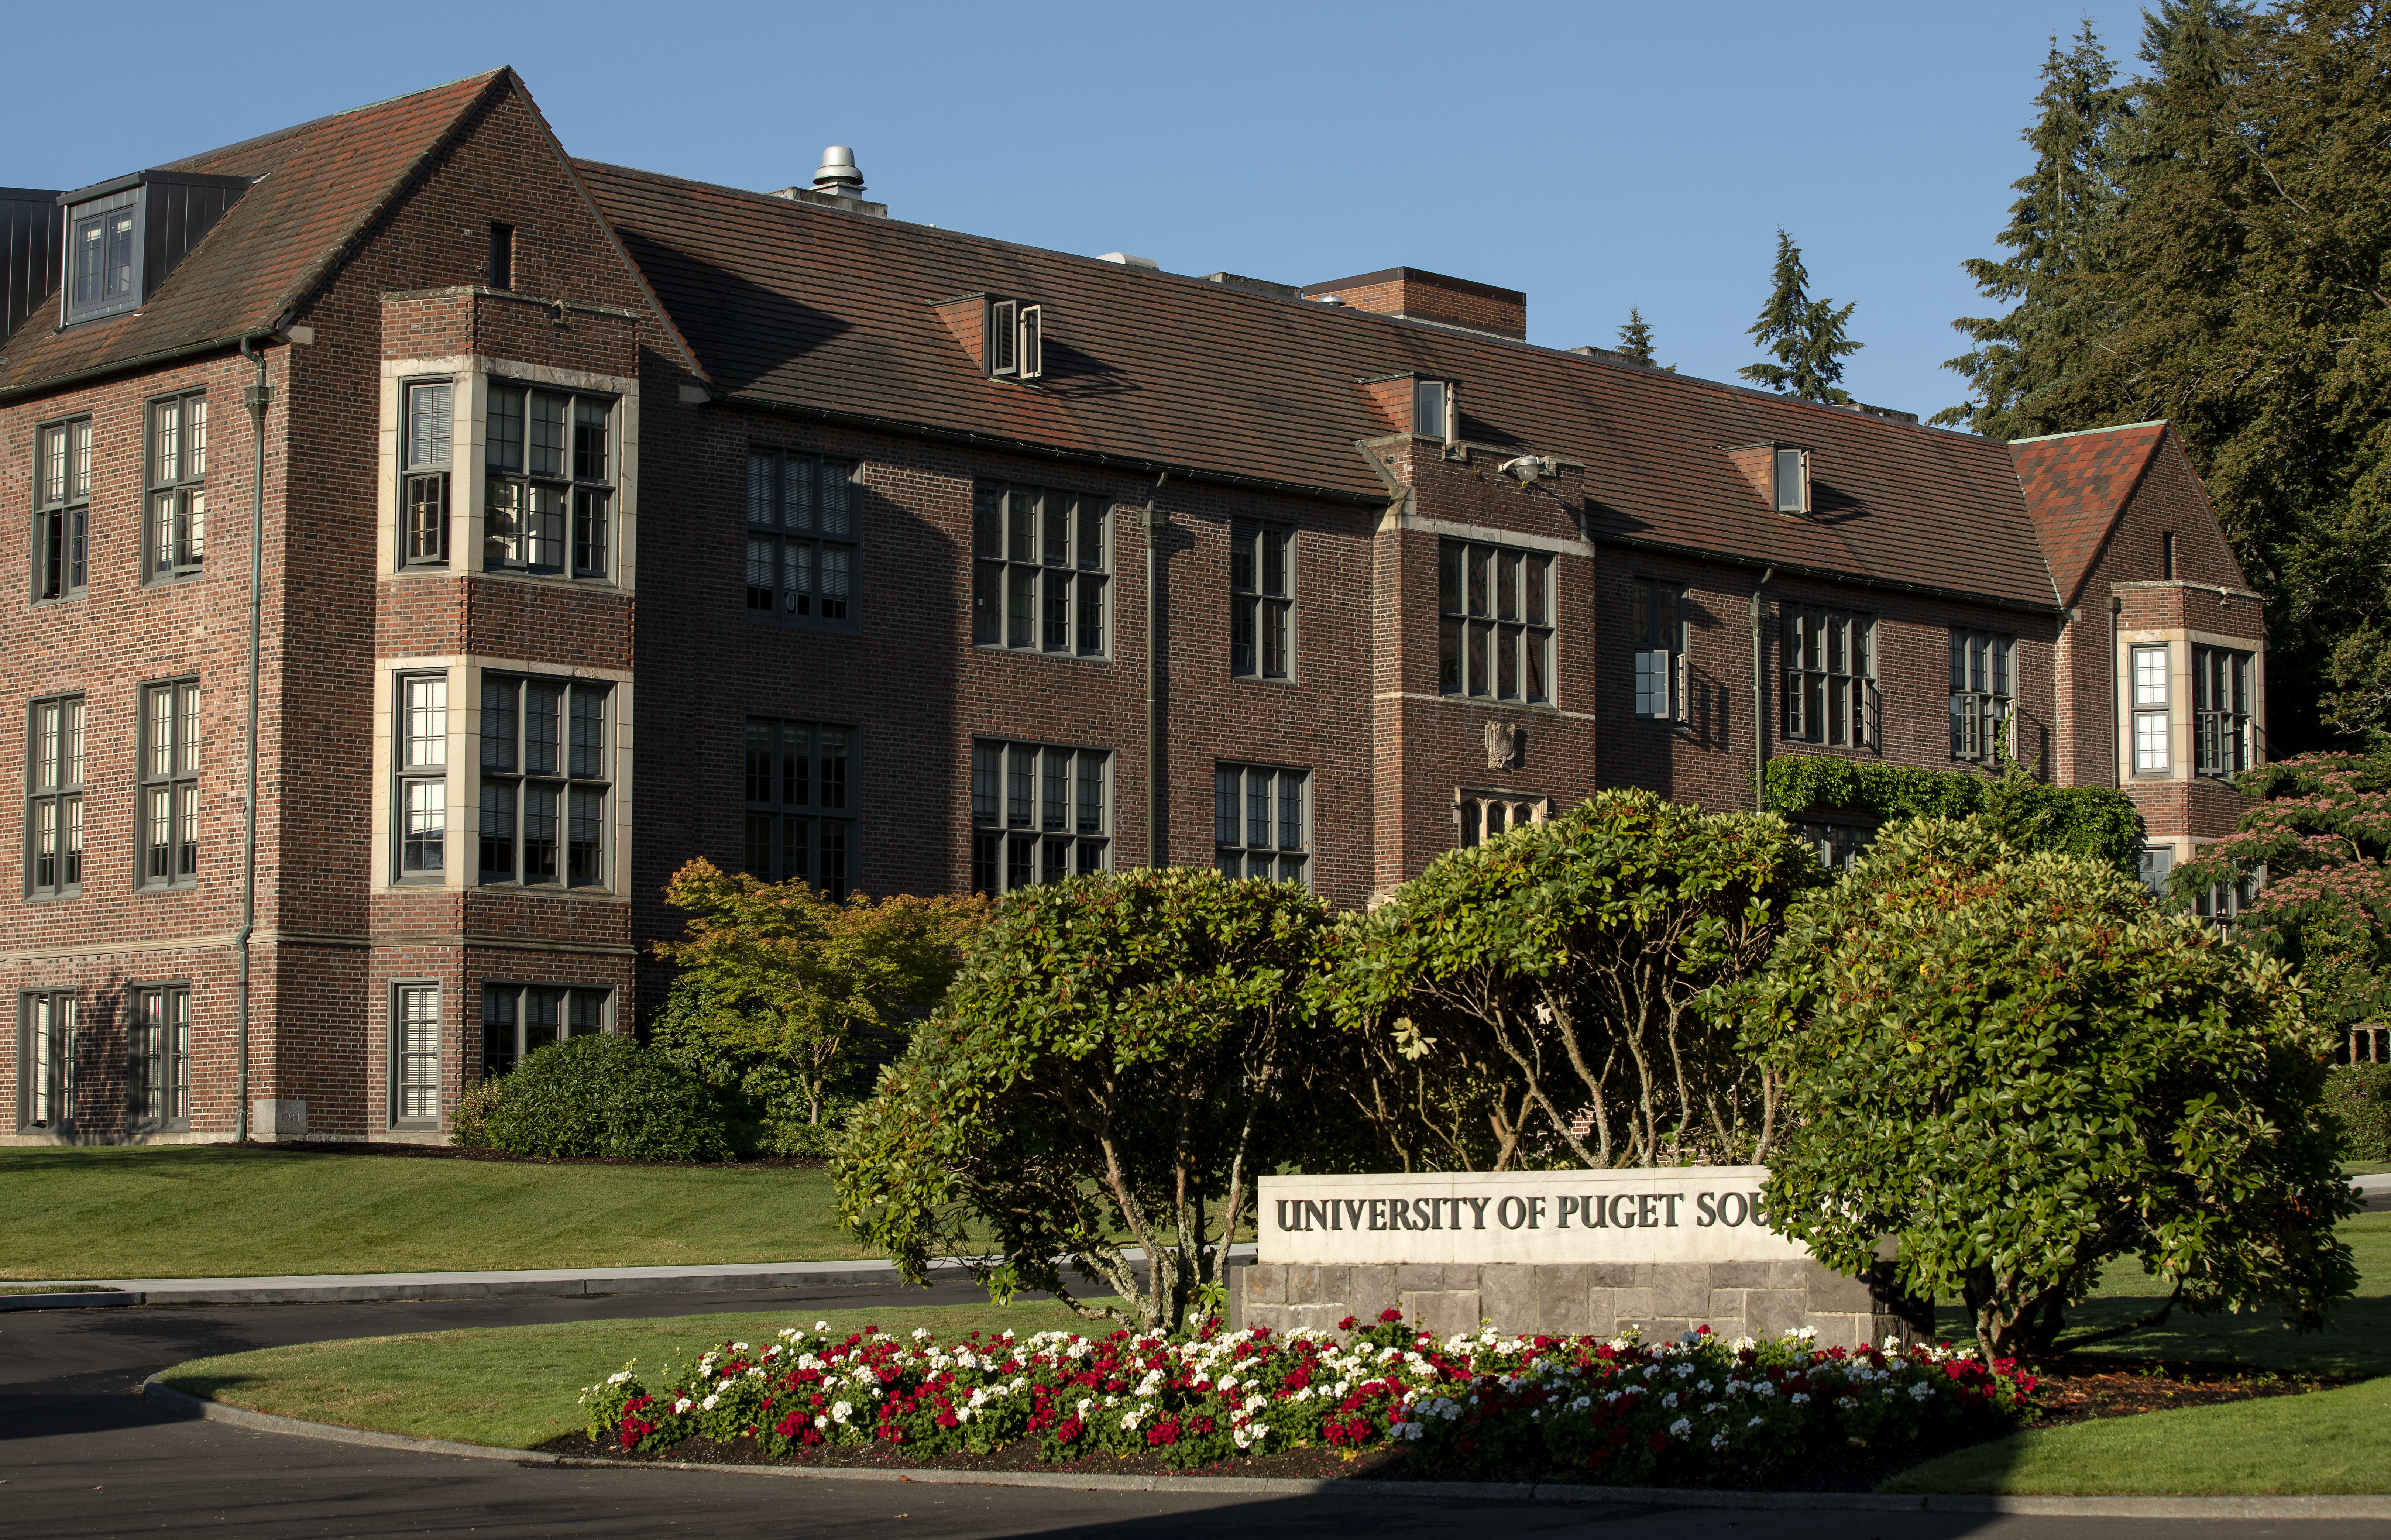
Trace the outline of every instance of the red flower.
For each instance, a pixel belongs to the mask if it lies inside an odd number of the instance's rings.
[[[1670,1440],[1665,1432],[1656,1432],[1649,1436],[1648,1443],[1649,1447],[1655,1451],[1664,1450]]]

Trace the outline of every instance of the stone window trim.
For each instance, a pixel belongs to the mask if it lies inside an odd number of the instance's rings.
[[[19,992],[18,1087],[18,1128],[20,1132],[62,1137],[71,1136],[75,1121],[74,1082],[79,1050],[80,996],[74,989],[26,990]]]
[[[394,764],[393,848],[390,853],[394,883],[411,886],[444,883],[451,844],[447,835],[455,801],[450,791],[450,715],[453,708],[450,671],[446,668],[396,675],[393,693],[396,717],[390,738]]]
[[[142,583],[148,587],[168,586],[204,576],[209,530],[208,486],[211,422],[207,393],[202,389],[149,398],[144,408],[142,550]]]
[[[1866,612],[1790,601],[1780,606],[1779,670],[1781,677],[1779,735],[1781,741],[1872,753],[1880,747],[1880,698],[1877,683],[1876,618]]]
[[[1635,673],[1634,713],[1638,718],[1675,728],[1687,726],[1687,658],[1691,633],[1687,586],[1672,581],[1636,576],[1630,585],[1630,617]]]
[[[1239,518],[1230,524],[1230,672],[1233,678],[1293,683],[1296,675],[1297,530],[1286,521]]]
[[[484,670],[477,693],[475,886],[536,890],[606,889],[614,869],[607,810],[612,799],[614,713],[610,685],[539,671],[518,674]]]
[[[1551,706],[1557,697],[1554,676],[1557,608],[1553,553],[1509,543],[1441,538],[1438,558],[1439,674],[1436,685],[1441,695],[1512,705]]]
[[[601,724],[609,776],[602,837],[605,881],[588,886],[504,884],[495,890],[530,892],[550,901],[629,901],[636,693],[631,671],[586,666],[563,667],[538,660],[479,654],[445,654],[378,659],[374,685],[372,848],[375,851],[374,891],[459,891],[479,886],[481,820],[479,776],[483,685],[487,678],[536,679],[567,687],[578,683],[608,692]],[[402,731],[405,678],[446,675],[446,743],[441,768],[420,767],[433,779],[445,778],[444,864],[440,873],[403,873],[404,805],[398,787],[410,774]]]
[[[569,1037],[608,1034],[616,1031],[615,995],[613,987],[502,978],[484,980],[480,987],[482,1036],[480,1076],[484,1081],[511,1070],[532,1053]]]
[[[860,461],[753,441],[748,446],[744,548],[746,612],[749,621],[851,633],[860,629],[857,614],[859,551],[856,491],[862,485]]]
[[[2169,642],[2134,642],[2127,646],[2126,679],[2129,716],[2126,751],[2134,777],[2149,779],[2171,776],[2175,768],[2173,749],[2174,646]]]
[[[1309,769],[1223,762],[1215,763],[1215,867],[1228,878],[1258,877],[1311,886],[1314,861],[1312,773]]]
[[[377,569],[384,581],[457,578],[535,584],[627,595],[636,592],[640,475],[639,380],[476,355],[387,359],[381,366],[377,537]],[[565,493],[562,561],[536,569],[527,564],[490,566],[484,561],[490,537],[492,427],[489,418],[493,391],[525,389],[610,402],[605,479],[571,477],[574,421],[568,407],[562,478],[542,478],[544,485],[606,492],[604,576],[575,574],[573,493]],[[408,560],[409,478],[426,472],[407,467],[409,387],[452,384],[444,558]],[[528,466],[513,485],[530,481]]]
[[[192,1037],[191,982],[187,977],[129,983],[124,991],[127,1013],[127,1109],[134,1129],[144,1133],[186,1131],[190,1127]]]
[[[996,897],[1014,889],[1112,868],[1113,751],[1088,746],[981,738],[973,741],[969,789],[972,874],[971,890]]]
[[[1453,816],[1458,848],[1472,848],[1493,835],[1523,823],[1549,822],[1553,812],[1550,797],[1501,789],[1458,787],[1453,792]]]
[[[446,1060],[445,996],[441,980],[428,977],[400,977],[388,984],[388,1126],[394,1130],[437,1131],[442,1125]]]
[[[87,415],[36,424],[32,503],[30,597],[35,604],[62,602],[84,598],[88,583],[93,445],[93,419]]]
[[[2193,746],[2193,770],[2196,777],[2228,781],[2253,767],[2254,759],[2255,652],[2197,643],[2191,646],[2191,718]]]
[[[980,651],[1101,661],[1110,658],[1113,495],[983,478],[973,490],[973,644]]]
[[[204,741],[202,692],[197,677],[143,682],[136,692],[139,713],[136,734],[136,798],[134,809],[135,885],[136,891],[189,890],[197,886],[200,847],[200,751]]]
[[[743,814],[742,869],[768,883],[801,878],[816,885],[833,901],[844,901],[860,882],[859,817],[862,787],[861,733],[856,725],[753,716],[745,718],[742,771]]]
[[[28,714],[24,896],[28,900],[72,898],[81,892],[84,876],[84,817],[87,743],[86,698],[79,693],[39,698],[30,703]]]

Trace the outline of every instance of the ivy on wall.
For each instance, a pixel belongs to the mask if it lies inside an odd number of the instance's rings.
[[[2118,789],[2096,786],[2057,787],[2041,783],[2014,762],[1998,778],[1969,770],[1940,770],[1816,756],[1790,756],[1771,759],[1766,768],[1764,807],[1793,819],[1817,809],[1864,812],[1884,822],[1925,816],[1955,819],[1981,814],[2008,843],[2027,851],[2052,851],[2095,859],[2132,874],[2143,825],[2130,800]]]

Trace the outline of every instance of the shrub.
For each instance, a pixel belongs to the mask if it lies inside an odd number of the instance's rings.
[[[505,1077],[495,1077],[466,1089],[459,1097],[451,1124],[450,1145],[467,1147],[491,1147],[493,1143],[488,1127],[489,1116],[502,1097]]]
[[[1805,1242],[1822,1264],[1851,1275],[1868,1271],[1886,1235],[1899,1239],[1893,1277],[1913,1298],[1962,1297],[1986,1355],[2049,1347],[2111,1259],[2131,1255],[2174,1291],[2148,1325],[2179,1303],[2195,1312],[2279,1303],[2289,1325],[2311,1328],[2357,1282],[2350,1253],[2333,1228],[2356,1205],[2336,1167],[2333,1126],[2322,1100],[2326,1035],[2306,1017],[2300,987],[2282,964],[2233,945],[2193,918],[2159,912],[2132,880],[2101,862],[2011,849],[1979,822],[1922,819],[1890,828],[1835,886],[1799,911],[1764,975],[1718,992],[1712,1006],[1742,1020],[1746,1042],[1784,1077],[1790,1119],[1766,1186],[1771,1228]]]
[[[594,1157],[649,1160],[715,1161],[733,1159],[736,1153],[725,1110],[717,1095],[696,1076],[627,1036],[594,1033],[539,1049],[502,1080],[485,1115],[489,1145],[512,1153],[547,1157]]]
[[[1311,1018],[1301,990],[1325,915],[1317,899],[1293,884],[1228,880],[1207,869],[1093,874],[1009,894],[941,1008],[850,1122],[835,1160],[841,1218],[918,1283],[935,1255],[997,1253],[972,1268],[998,1299],[1031,1288],[1072,1302],[1063,1265],[1100,1277],[1152,1328],[1176,1326],[1200,1292],[1216,1297],[1225,1285],[1226,1243],[1249,1214],[1254,1176],[1298,1154],[1315,1119],[1283,1101],[1286,1066],[1305,1050]],[[1145,1275],[1123,1253],[1133,1244],[1154,1263]]]
[[[2036,1382],[2006,1362],[1987,1365],[1967,1352],[1815,1349],[1806,1334],[1728,1342],[1704,1329],[1674,1341],[1503,1337],[1491,1330],[1442,1341],[1405,1326],[1394,1312],[1347,1337],[1219,1331],[1212,1321],[1185,1335],[1003,1335],[937,1344],[922,1329],[907,1343],[888,1335],[783,1330],[767,1343],[727,1342],[649,1383],[631,1366],[582,1391],[590,1439],[627,1453],[653,1452],[697,1436],[726,1443],[747,1440],[767,1459],[821,1446],[870,1447],[921,1460],[956,1452],[985,1454],[1030,1440],[1043,1460],[1151,1453],[1181,1468],[1310,1447],[1353,1455],[1402,1446],[1420,1474],[1495,1477],[1562,1472],[1609,1484],[1683,1483],[1787,1465],[1856,1443],[1896,1449],[1941,1432],[1991,1434],[2023,1417]]]
[[[1938,770],[1811,755],[1773,757],[1767,764],[1764,807],[1791,818],[1816,808],[1861,810],[1887,822],[1920,817],[1983,817],[1996,833],[2020,849],[2079,856],[2133,874],[2143,828],[2139,813],[2123,792],[2108,787],[2055,787],[2040,782],[2012,760],[1997,778],[1971,770]]]
[[[2340,1132],[2339,1151],[2343,1160],[2372,1163],[2391,1159],[2391,1064],[2360,1063],[2338,1067],[2330,1071],[2326,1099],[2338,1122]]]

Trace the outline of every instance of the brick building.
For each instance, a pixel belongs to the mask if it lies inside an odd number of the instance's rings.
[[[1401,267],[1307,289],[1026,248],[893,219],[835,160],[807,188],[756,193],[572,160],[507,70],[66,193],[1,190],[0,557],[26,580],[0,601],[0,691],[25,731],[0,736],[0,775],[24,786],[20,900],[0,923],[0,975],[18,1014],[0,1055],[19,1141],[439,1136],[461,1087],[549,1040],[634,1022],[645,942],[678,929],[658,888],[691,855],[845,893],[987,889],[1167,860],[1302,880],[1337,905],[1361,905],[1445,850],[1612,784],[1744,808],[1765,758],[1802,752],[1945,769],[1987,766],[2001,741],[2060,783],[2124,784],[2146,812],[2152,872],[2231,825],[2229,773],[2263,744],[2263,619],[2175,438],[2162,423],[2008,445],[1644,369],[1602,351],[1529,345],[1520,293]],[[1831,854],[1866,831],[1823,809],[1810,830]]]

